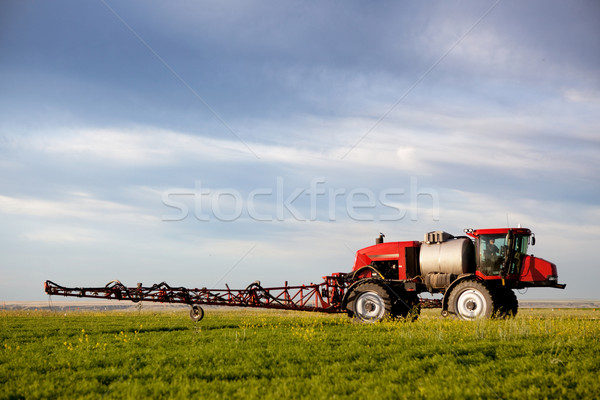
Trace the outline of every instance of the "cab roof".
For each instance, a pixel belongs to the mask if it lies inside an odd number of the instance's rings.
[[[511,231],[517,234],[531,235],[531,230],[526,228],[505,228],[483,229],[476,229],[468,228],[470,229],[465,229],[465,233],[470,236],[475,238],[481,235],[494,234],[506,234]]]

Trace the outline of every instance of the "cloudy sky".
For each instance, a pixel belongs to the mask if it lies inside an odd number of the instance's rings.
[[[0,8],[0,301],[45,300],[42,285],[46,278],[67,286],[100,286],[116,278],[128,285],[168,282],[173,285],[242,288],[257,279],[266,285],[319,282],[324,274],[351,270],[355,250],[372,244],[380,231],[390,240],[421,240],[425,232],[441,229],[459,235],[465,227],[484,228],[524,225],[536,233],[535,255],[555,262],[567,290],[532,289],[518,298],[598,298],[600,222],[600,5],[593,1],[376,2],[222,2],[86,1],[28,2],[4,0]]]

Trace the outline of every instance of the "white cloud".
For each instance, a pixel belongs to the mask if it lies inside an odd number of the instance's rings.
[[[58,155],[83,160],[105,160],[130,165],[153,165],[158,166],[176,163],[181,156],[191,155],[211,158],[243,156],[243,144],[239,142],[214,140],[149,128],[126,131],[114,129],[85,129],[42,136],[32,137],[28,144],[31,148],[51,155]]]
[[[247,143],[261,159],[256,159],[240,141],[208,138],[179,132],[151,129],[121,130],[82,130],[33,138],[26,142],[21,139],[20,146],[27,145],[33,150],[63,159],[74,158],[79,162],[100,163],[104,166],[121,165],[153,166],[195,164],[210,162],[233,164],[242,162],[271,163],[307,167],[328,171],[353,168],[384,169],[409,173],[430,174],[452,165],[501,170],[508,174],[520,174],[533,171],[557,172],[594,176],[596,169],[581,170],[581,161],[594,158],[589,148],[574,146],[568,154],[547,148],[543,122],[535,117],[515,116],[509,119],[505,117],[460,117],[421,113],[406,110],[386,120],[359,142],[360,135],[350,140],[339,131],[332,133],[333,137],[340,136],[325,149],[311,144],[311,139],[321,135],[319,127],[307,126],[303,136],[279,138],[279,143]],[[585,138],[589,129],[584,125],[574,131],[573,136]],[[418,118],[428,121],[428,126],[411,128],[403,124],[414,124]],[[48,202],[27,205],[34,210],[54,207]],[[56,214],[80,212],[76,210],[53,209]],[[356,125],[356,119],[352,118],[350,125]],[[346,143],[359,143],[353,148]],[[12,202],[11,207],[18,207]]]
[[[12,215],[21,215],[33,217],[39,217],[59,219],[64,218],[78,218],[98,221],[113,220],[146,223],[159,220],[155,217],[142,213],[141,210],[132,205],[128,205],[110,201],[97,199],[85,193],[74,193],[69,195],[65,199],[52,201],[29,197],[0,196],[0,213]]]
[[[593,105],[600,103],[600,92],[588,90],[583,90],[569,89],[564,92],[565,99],[570,102],[577,103],[588,103]]]
[[[75,227],[61,226],[54,227],[46,227],[41,229],[25,232],[21,234],[24,239],[37,242],[41,242],[53,244],[66,244],[89,243],[97,242],[101,238],[98,232],[91,229],[84,229]]]

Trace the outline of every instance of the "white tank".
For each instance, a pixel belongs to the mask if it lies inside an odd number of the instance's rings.
[[[420,262],[421,275],[425,276],[430,273],[446,273],[458,275],[468,273],[473,273],[475,270],[475,253],[474,246],[471,240],[467,238],[452,239],[439,243],[422,243],[419,256]]]

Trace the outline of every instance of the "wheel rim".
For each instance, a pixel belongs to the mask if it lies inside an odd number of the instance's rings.
[[[383,298],[375,292],[369,291],[361,294],[355,301],[355,315],[361,320],[369,322],[374,322],[380,320],[383,316],[385,312],[385,304]]]
[[[484,295],[480,291],[473,289],[468,289],[461,293],[458,298],[456,307],[457,309],[457,314],[464,319],[472,320],[481,317],[485,314],[486,306],[486,301]]]
[[[198,306],[193,306],[190,311],[190,317],[193,321],[197,322],[203,319],[204,315],[204,312],[202,308]]]

